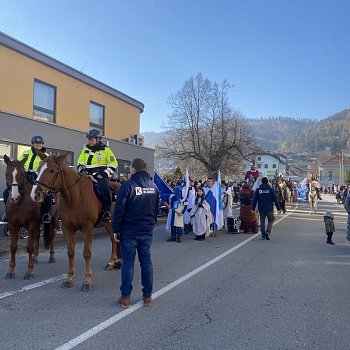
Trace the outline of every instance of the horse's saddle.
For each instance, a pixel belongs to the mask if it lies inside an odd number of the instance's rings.
[[[103,202],[103,192],[101,187],[99,183],[91,176],[89,176],[92,181],[93,186],[93,190],[95,195],[100,202]],[[114,198],[111,192],[112,197],[112,201],[115,202],[115,195]],[[112,191],[111,187],[110,190]]]
[[[98,182],[94,182],[92,183],[93,185],[93,189],[94,193],[98,200],[102,202],[103,198],[102,190]]]

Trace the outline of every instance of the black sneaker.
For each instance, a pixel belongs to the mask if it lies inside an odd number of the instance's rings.
[[[8,222],[8,217],[7,219],[6,213],[4,213],[1,220],[3,222]]]
[[[261,236],[261,240],[265,240],[265,237],[267,236],[263,235]]]
[[[167,242],[176,242],[176,237],[171,237],[167,239]]]
[[[266,240],[270,240],[268,233],[267,235],[266,233],[265,238]]]
[[[42,219],[42,223],[47,224],[51,223],[51,215],[48,213],[47,213],[43,215]]]
[[[176,237],[176,242],[180,243],[182,239],[182,237],[178,235]]]

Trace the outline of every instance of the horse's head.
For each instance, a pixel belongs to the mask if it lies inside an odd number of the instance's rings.
[[[36,202],[42,202],[44,198],[48,193],[52,193],[59,192],[63,187],[63,178],[62,174],[63,170],[64,162],[63,162],[67,155],[67,154],[56,156],[51,155],[47,156],[43,153],[39,151],[38,153],[41,159],[41,163],[38,172],[38,176],[36,181],[32,188],[31,195],[32,200]]]
[[[20,199],[20,196],[24,189],[26,178],[25,176],[24,165],[27,160],[27,156],[20,161],[13,161],[6,155],[4,155],[4,160],[7,166],[5,175],[6,177],[6,184],[9,191],[9,200],[14,203],[18,203]]]

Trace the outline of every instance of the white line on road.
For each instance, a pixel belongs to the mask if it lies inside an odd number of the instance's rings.
[[[103,322],[83,333],[75,338],[55,349],[56,350],[69,350],[75,347],[100,332],[119,321],[125,317],[141,308],[143,306],[143,302],[139,301],[131,307],[115,315]],[[152,293],[152,298],[155,299],[181,284],[192,277],[196,275],[217,262],[221,260],[225,257],[243,246],[258,236],[260,236],[259,232],[225,252],[203,265],[166,286],[161,289],[153,294]],[[283,220],[296,210],[297,205],[293,210],[286,215],[277,220],[274,224],[277,224]]]
[[[16,290],[5,292],[1,294],[0,295],[0,299],[3,299],[12,295],[27,291],[50,284],[63,279],[66,277],[66,274],[64,274],[45,280],[32,284],[26,286]]]

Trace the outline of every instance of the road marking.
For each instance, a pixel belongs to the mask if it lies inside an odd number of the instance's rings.
[[[0,299],[3,299],[10,296],[27,291],[53,283],[61,280],[65,278],[67,274],[63,274],[58,276],[45,280],[32,284],[26,286],[16,290],[5,292],[1,294],[0,295]]]
[[[143,301],[140,301],[133,305],[129,308],[115,315],[103,322],[83,333],[66,343],[55,349],[56,350],[69,350],[73,348],[97,334],[112,325],[119,321],[125,317],[143,307]],[[225,252],[203,265],[189,273],[181,277],[175,281],[164,287],[151,295],[154,300],[192,277],[196,275],[217,262],[221,260],[225,257],[243,246],[252,240],[260,235],[260,233],[257,233]],[[287,214],[276,221],[275,224],[277,224],[283,220],[287,217],[297,209],[298,205],[296,205],[294,209]]]

